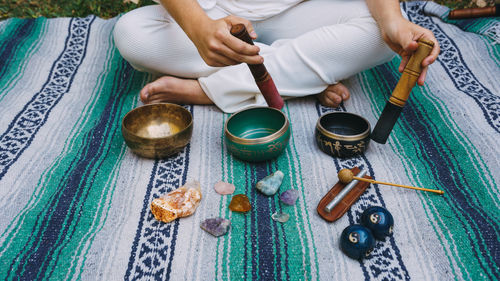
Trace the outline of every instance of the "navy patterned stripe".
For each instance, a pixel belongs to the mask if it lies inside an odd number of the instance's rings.
[[[256,252],[255,247],[257,246],[257,242],[255,241],[255,237],[250,234],[254,232],[255,232],[255,225],[252,223],[255,219],[251,216],[255,216],[255,212],[251,212],[250,221],[250,228],[248,226],[248,220],[249,222],[248,216],[245,216],[245,222],[244,235],[245,241],[249,241],[249,235],[251,240],[251,250],[252,256],[249,257],[248,248],[245,244],[244,251],[244,268],[243,266],[245,280],[248,280],[248,271],[247,273],[248,260],[250,260],[252,265],[252,280],[257,280],[256,267],[257,269]],[[245,194],[249,194],[249,188],[251,191],[251,187],[249,183],[248,169],[247,169],[249,165],[245,164]],[[251,233],[248,232],[249,228]],[[227,254],[230,256],[230,253]],[[236,214],[231,214],[234,215]]]
[[[434,22],[432,18],[423,14],[423,4],[418,2],[410,3],[403,2],[402,4],[410,20],[417,24],[430,30],[433,32],[441,47],[441,52],[437,59],[441,63],[457,89],[474,99],[482,111],[487,122],[496,132],[500,133],[500,97],[494,94],[480,82],[467,65],[459,49],[454,41],[444,33],[444,31]]]
[[[48,118],[51,111],[57,104],[64,94],[69,91],[72,82],[85,56],[91,24],[95,18],[93,15],[85,18],[75,18],[71,19],[69,27],[64,49],[52,65],[48,79],[39,92],[35,94],[32,98],[17,115],[9,125],[5,133],[0,136],[0,178],[1,180],[8,170],[18,159],[23,152],[32,142],[40,128],[44,125]]]
[[[258,269],[260,262],[259,249],[259,244],[258,235],[254,235],[259,231],[257,222],[258,212],[252,210],[251,215],[250,226],[251,226],[249,235],[250,235],[252,243],[251,245],[252,249],[250,257],[252,265],[252,280],[257,280],[259,277]],[[255,200],[255,191],[253,187],[255,185],[255,181],[253,177],[254,172],[252,168],[252,164],[245,163],[245,173],[247,186],[246,187],[246,193],[252,205],[253,210],[258,208],[257,204],[254,204]]]
[[[78,158],[74,159],[72,165],[66,170],[64,180],[60,182],[57,191],[51,199],[48,205],[49,212],[45,214],[41,220],[42,224],[37,232],[36,225],[32,232],[35,241],[51,241],[51,243],[43,243],[39,245],[32,245],[20,261],[21,267],[17,269],[17,276],[22,276],[29,280],[34,280],[42,276],[50,279],[55,268],[51,268],[50,272],[46,272],[50,260],[56,265],[60,257],[60,251],[68,246],[70,242],[68,238],[73,237],[77,229],[75,226],[79,224],[82,218],[82,209],[87,200],[98,172],[112,146],[106,144],[118,131],[117,121],[122,114],[122,103],[128,91],[132,75],[134,71],[123,59],[119,77],[113,84],[113,89],[118,89],[115,95],[110,95],[102,113],[94,126],[86,135]],[[23,268],[28,270],[23,272]]]
[[[165,224],[156,220],[150,211],[150,204],[154,198],[158,198],[162,195],[177,188],[185,183],[188,169],[190,149],[189,143],[184,150],[169,158],[160,160],[156,160],[152,172],[145,196],[144,201],[136,234],[132,247],[127,270],[125,276],[126,280],[148,279],[161,280],[169,280],[172,268],[173,259],[175,252],[176,240],[178,232],[179,223],[178,219],[170,223]],[[193,114],[193,106],[188,108]]]
[[[409,273],[403,261],[398,247],[393,236],[391,236],[383,243],[378,243],[371,254],[372,258],[360,261],[360,265],[366,280],[370,280],[374,279],[381,280],[410,280]],[[368,188],[356,203],[351,207],[347,213],[350,224],[358,223],[362,212],[369,206],[379,206],[386,207],[377,184],[374,184]],[[364,155],[346,159],[332,158],[337,169],[359,167],[360,169],[367,168],[368,174],[374,177],[374,171],[371,164],[366,157]],[[319,116],[332,111],[347,111],[343,105],[336,110],[330,108],[324,107],[317,103],[316,107]]]
[[[452,20],[450,20],[450,24],[451,23],[455,25],[461,29],[465,31],[470,27],[477,23],[477,19],[471,18],[470,19]],[[423,9],[423,6],[422,7]]]
[[[10,37],[9,40],[4,41],[0,48],[0,77],[3,77],[6,71],[12,62],[12,59],[16,51],[19,46],[26,38],[30,36],[33,31],[35,27],[35,19],[30,19],[28,20],[23,20],[17,27],[14,32],[15,36]]]
[[[258,181],[267,176],[275,170],[272,167],[272,162],[262,162],[264,163],[252,164],[252,170],[251,195],[254,202],[256,202],[254,218],[257,220],[257,231],[251,234],[257,237],[259,262],[258,267],[258,276],[264,280],[281,280],[281,263],[276,261],[280,261],[281,253],[279,245],[279,240],[276,240],[276,233],[274,236],[272,228],[276,228],[276,222],[271,219],[270,216],[276,209],[271,202],[274,202],[273,198],[260,194],[254,187]],[[275,253],[277,258],[275,261]]]
[[[283,223],[273,222],[275,236],[274,237],[276,244],[277,260],[279,264],[279,269],[280,269],[277,273],[278,280],[290,280],[289,270],[288,263],[288,248],[285,228]],[[279,198],[280,191],[278,189],[278,195],[276,199],[272,200],[273,206],[273,213],[279,211],[283,213],[281,200]],[[280,237],[278,232],[278,228],[282,229],[281,230],[281,237],[284,243],[283,248],[284,252],[282,256],[281,252],[280,241]],[[277,161],[273,161],[274,165],[274,169],[271,171],[275,171],[279,170],[279,167]],[[284,256],[285,262],[284,260],[285,269],[281,269],[281,257]],[[275,205],[278,200],[279,208]],[[284,270],[285,276],[281,275]]]

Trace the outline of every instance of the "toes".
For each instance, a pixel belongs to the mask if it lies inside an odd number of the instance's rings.
[[[150,89],[149,85],[151,84],[148,84],[141,90],[139,95],[142,102],[146,104],[148,103],[148,100],[151,94],[150,93]]]
[[[320,102],[323,106],[331,107],[335,108],[339,106],[342,100],[339,96],[335,95],[329,94],[329,92],[321,92],[323,93],[319,94],[318,98]]]
[[[342,103],[343,99],[338,93],[330,91],[326,91],[325,93],[325,97],[329,100],[330,100],[333,107],[337,107]]]
[[[342,97],[342,100],[345,101],[349,99],[350,97],[350,93],[348,89],[344,86],[342,84],[342,86],[339,92]]]
[[[347,87],[345,87],[342,83],[338,83],[334,85],[332,85],[329,87],[330,91],[335,93],[341,97],[342,97],[342,100],[348,100],[350,97],[350,93]]]
[[[162,81],[162,77],[144,86],[142,90],[140,92],[140,98],[142,102],[146,104],[151,103],[158,99],[158,94],[161,94],[165,92],[165,84],[163,80]]]
[[[350,94],[348,90],[344,87],[346,89],[338,88],[340,89],[335,89],[337,90],[336,93],[340,98],[344,101],[348,100],[350,98]]]
[[[171,101],[169,99],[170,96],[166,93],[160,93],[162,92],[158,93],[157,93],[150,95],[147,101],[149,103],[156,103],[167,102]]]
[[[342,97],[341,97],[335,93],[333,93],[333,96],[332,94],[330,98],[335,104],[339,105],[342,101]]]
[[[350,97],[350,93],[347,87],[345,87],[342,83],[338,83],[333,85],[328,86],[326,90],[321,93],[318,98],[319,98],[321,104],[325,106],[333,107],[337,107],[344,101],[348,100]]]

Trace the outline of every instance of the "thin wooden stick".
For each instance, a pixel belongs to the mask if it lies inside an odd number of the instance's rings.
[[[368,179],[361,177],[356,177],[351,170],[347,169],[341,169],[338,174],[339,181],[345,184],[351,183],[350,182],[354,179],[361,181],[368,182],[374,184],[378,184],[387,185],[406,188],[411,189],[425,191],[436,193],[442,195],[444,194],[444,191],[440,190],[423,188],[404,185],[384,182],[378,181],[372,179]]]
[[[432,192],[436,193],[441,195],[444,194],[444,191],[440,190],[431,189],[416,187],[398,184],[383,182],[369,179],[363,178],[361,178],[354,176],[353,179],[357,179],[356,180],[368,182],[374,184],[378,184],[387,185],[405,188],[417,190]]]

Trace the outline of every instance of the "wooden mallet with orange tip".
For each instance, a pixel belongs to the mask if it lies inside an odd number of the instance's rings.
[[[370,179],[363,178],[354,176],[352,171],[348,169],[341,169],[338,173],[338,177],[340,182],[347,184],[353,180],[354,179],[361,181],[368,182],[374,184],[378,184],[387,185],[405,188],[432,192],[442,195],[444,194],[444,191],[440,190],[430,189],[403,185],[391,183],[377,181]]]

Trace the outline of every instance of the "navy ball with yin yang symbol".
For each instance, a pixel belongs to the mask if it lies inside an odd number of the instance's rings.
[[[377,206],[373,206],[368,208],[362,213],[361,218],[361,223],[365,226],[370,229],[376,239],[380,240],[384,240],[386,236],[391,236],[393,233],[394,219],[390,212],[386,209],[382,207]]]
[[[375,240],[370,230],[362,225],[355,224],[349,226],[344,229],[341,235],[340,241],[340,245],[342,250],[345,254],[351,258],[358,260],[369,256],[373,249],[375,245]]]

